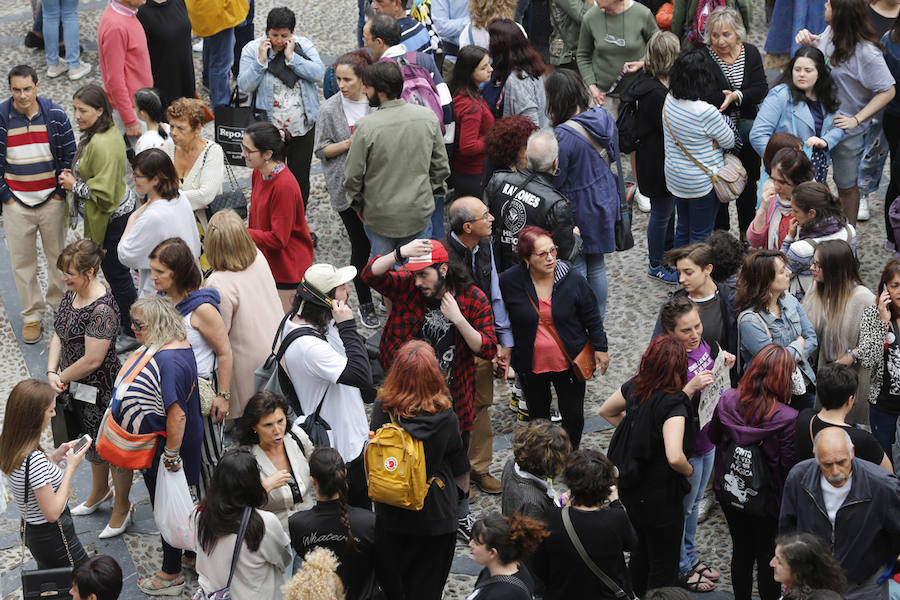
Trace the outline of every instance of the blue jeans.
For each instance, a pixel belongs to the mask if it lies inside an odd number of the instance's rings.
[[[698,522],[699,505],[713,469],[716,449],[712,449],[704,455],[689,458],[689,462],[694,467],[694,471],[690,479],[691,489],[683,500],[684,516],[685,514],[684,534],[681,547],[679,572],[681,576],[686,573],[698,562],[694,543]]]
[[[357,0],[358,12],[357,33],[358,47],[363,48],[364,44],[363,31],[366,20],[365,10],[366,0]]]
[[[579,273],[586,278],[597,299],[599,312],[602,320],[605,320],[605,313],[607,301],[608,289],[608,285],[606,273],[605,256],[603,253],[593,254],[586,254],[582,253],[576,259],[573,264],[574,269]]]
[[[880,185],[882,175],[889,151],[889,147],[883,126],[883,112],[879,112],[869,119],[869,126],[865,133],[865,151],[859,167],[858,184],[860,195],[865,196],[876,191]]]
[[[443,239],[445,235],[444,220],[444,215],[445,209],[444,204],[445,200],[444,196],[435,196],[434,199],[435,209],[431,219],[431,233],[429,237],[433,239]]]
[[[870,426],[873,434],[878,441],[889,458],[893,458],[892,449],[895,439],[895,435],[898,419],[898,415],[893,413],[883,411],[870,404],[869,409]]]
[[[660,266],[663,262],[665,252],[672,248],[674,243],[675,213],[675,197],[671,195],[664,196],[650,196],[651,210],[647,231],[647,241],[650,266],[655,267]]]
[[[679,248],[691,243],[704,241],[713,229],[718,212],[720,203],[713,189],[707,195],[695,198],[687,198],[675,197],[677,215],[677,219],[674,240],[674,247]]]
[[[208,84],[211,102],[214,107],[225,105],[229,103],[231,94],[230,81],[230,72],[233,61],[234,51],[234,28],[229,28],[211,36],[203,38],[203,55],[202,53],[204,78],[208,80]]]
[[[371,230],[368,226],[364,225],[364,229],[366,234],[369,239],[371,247],[371,258],[386,255],[394,252],[394,250],[413,240],[431,238],[431,223],[428,223],[425,229],[413,235],[398,238],[394,238],[383,236]]]
[[[43,0],[42,5],[45,48],[45,54],[48,66],[56,66],[59,61],[59,24],[62,23],[63,34],[66,51],[66,62],[70,68],[78,67],[80,63],[79,26],[77,9],[79,0]]]

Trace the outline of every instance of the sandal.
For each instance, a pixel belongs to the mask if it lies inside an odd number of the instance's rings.
[[[715,587],[715,583],[695,572],[689,571],[679,578],[679,585],[692,592],[704,593],[713,591]]]
[[[720,573],[712,567],[708,566],[701,561],[698,561],[692,568],[691,570],[710,581],[716,582],[720,577]]]
[[[183,589],[185,581],[184,576],[180,574],[172,580],[161,579],[156,573],[154,575],[148,578],[143,578],[138,581],[138,586],[141,591],[147,595],[154,596],[180,596]]]

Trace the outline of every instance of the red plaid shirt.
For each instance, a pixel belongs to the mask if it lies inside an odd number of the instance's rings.
[[[474,417],[475,383],[475,370],[474,355],[489,360],[495,355],[497,341],[491,304],[483,292],[473,285],[454,295],[464,317],[473,328],[481,333],[482,345],[479,353],[473,353],[464,339],[457,330],[454,357],[450,369],[451,393],[461,432],[471,431]],[[379,361],[387,373],[400,347],[409,340],[421,338],[426,309],[425,299],[415,285],[414,276],[404,269],[392,270],[381,276],[374,276],[371,270],[374,259],[367,264],[362,273],[362,280],[393,302],[393,307],[383,330],[380,345]]]

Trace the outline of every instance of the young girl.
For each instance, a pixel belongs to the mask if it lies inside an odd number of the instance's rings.
[[[480,85],[489,81],[493,70],[487,50],[479,46],[469,45],[460,49],[455,66],[450,76],[449,85],[453,98],[454,115],[458,128],[451,163],[450,187],[455,188],[457,197],[466,196],[482,197],[482,174],[485,157],[484,140],[487,133],[494,123],[494,116],[483,98],[479,89]]]
[[[865,400],[869,387],[869,372],[860,370],[859,362],[860,322],[864,308],[875,304],[875,295],[863,285],[858,270],[858,264],[851,247],[844,240],[828,240],[816,246],[811,267],[813,283],[803,300],[803,306],[814,327],[819,344],[818,369],[830,362],[838,362],[858,369],[860,377],[855,397],[860,400],[854,402],[854,406],[847,418],[848,423],[869,423]]]
[[[797,186],[791,195],[792,213],[791,224],[781,246],[781,251],[787,256],[789,268],[792,272],[790,292],[801,300],[812,284],[811,266],[815,249],[818,244],[831,239],[839,239],[848,242],[855,253],[856,241],[856,232],[854,226],[850,224],[839,202],[824,184],[813,182],[806,182]]]
[[[834,124],[838,108],[837,89],[822,51],[812,46],[807,46],[799,49],[786,67],[777,84],[768,94],[762,104],[750,133],[750,142],[761,157],[773,132],[786,131],[801,138],[804,150],[815,166],[817,182],[824,183],[830,158],[830,150],[840,142],[845,131]]]
[[[474,560],[485,567],[479,575],[475,585],[475,590],[466,600],[483,600],[521,598],[532,598],[535,588],[534,579],[525,565],[518,561],[523,555],[534,552],[540,544],[542,539],[548,535],[541,521],[517,514],[507,518],[495,512],[475,523],[469,544]]]
[[[138,118],[146,124],[146,130],[134,144],[134,151],[137,155],[148,148],[158,148],[163,149],[169,136],[169,124],[164,122],[164,106],[159,90],[152,88],[141,88],[135,94],[135,104]]]
[[[746,238],[752,248],[779,249],[790,228],[792,212],[791,196],[796,185],[813,180],[815,176],[815,167],[803,151],[793,147],[784,147],[776,153],[767,167],[770,175],[763,187],[760,203],[753,220],[747,229]]]

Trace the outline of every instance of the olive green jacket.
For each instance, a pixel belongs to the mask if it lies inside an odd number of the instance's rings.
[[[78,159],[79,175],[91,191],[91,199],[85,203],[84,236],[102,245],[111,214],[117,209],[126,192],[126,151],[123,137],[115,125],[102,132],[94,133]]]
[[[576,62],[576,53],[582,19],[584,15],[594,4],[581,0],[552,0],[550,7],[550,18],[552,29],[549,45],[550,64],[557,66]]]

